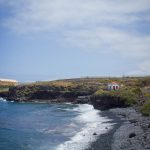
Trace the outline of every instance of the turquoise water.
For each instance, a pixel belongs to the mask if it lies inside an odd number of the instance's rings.
[[[46,104],[24,103],[18,103],[12,102],[0,101],[0,150],[57,150],[84,149],[88,147],[89,143],[95,140],[92,136],[92,134],[100,125],[101,129],[100,134],[107,131],[105,131],[106,123],[102,123],[108,120],[107,118],[103,118],[98,115],[99,112],[93,109],[91,105],[84,104],[86,105],[59,104],[55,105],[56,104]]]

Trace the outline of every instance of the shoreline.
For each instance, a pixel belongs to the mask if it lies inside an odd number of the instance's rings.
[[[150,117],[145,117],[140,113],[133,107],[128,107],[126,108],[114,108],[107,110],[105,110],[101,111],[100,116],[102,117],[106,117],[109,119],[111,119],[112,120],[107,122],[109,123],[113,123],[114,124],[112,129],[111,129],[106,133],[99,135],[96,141],[90,144],[89,148],[85,149],[88,150],[150,150]],[[31,103],[38,103],[34,101],[35,102],[30,102]],[[23,102],[24,103],[28,103],[28,102]],[[56,103],[54,104],[58,104],[60,103]],[[19,102],[19,103],[23,103],[22,102]]]
[[[108,132],[99,136],[97,140],[91,144],[89,148],[85,150],[150,150],[150,117],[145,117],[143,116],[132,107],[127,107],[129,108],[114,108],[103,112],[102,115],[110,118],[111,120],[112,118],[112,122],[115,123],[113,129],[112,129]]]
[[[117,129],[123,124],[123,120],[119,119],[121,118],[119,117],[113,113],[108,110],[104,110],[106,111],[101,111],[101,112],[100,116],[109,118],[110,119],[112,120],[107,122],[109,123],[113,123],[114,124],[112,128],[113,129],[111,129],[106,133],[99,135],[96,141],[91,144],[86,150],[111,150],[111,145],[113,136]]]

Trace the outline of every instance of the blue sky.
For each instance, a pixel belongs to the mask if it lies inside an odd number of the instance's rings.
[[[148,0],[97,0],[33,0],[0,0],[0,61],[0,78],[6,78],[15,79],[21,81],[54,80],[52,79],[79,77],[90,76],[111,76],[132,75],[150,75],[150,1]]]

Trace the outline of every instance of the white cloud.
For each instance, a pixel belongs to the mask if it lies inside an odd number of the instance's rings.
[[[65,37],[69,44],[70,43],[71,43],[79,47],[82,47],[83,49],[100,51],[101,52],[118,53],[125,57],[130,57],[138,59],[150,59],[150,35],[144,36],[135,35],[131,33],[129,33],[115,29],[106,27],[96,28],[92,30],[88,29],[87,30],[73,31],[69,31],[65,34],[66,36]]]
[[[15,0],[12,2],[7,0],[6,3],[12,6],[13,12],[13,17],[7,20],[6,23],[9,27],[17,31],[21,32],[46,31],[47,31],[64,27],[84,27],[88,25],[92,25],[90,26],[101,24],[127,24],[131,23],[135,21],[142,20],[145,18],[139,17],[136,14],[148,11],[150,8],[150,0],[128,0],[124,1],[116,0],[75,0],[77,1],[69,0],[25,0],[27,1],[22,0],[18,1],[19,0]]]
[[[14,1],[6,0],[0,0],[0,4],[10,5],[9,6],[13,16],[7,18],[3,24],[14,31],[18,33],[29,34],[34,33],[45,32],[52,32],[52,31],[60,33],[59,38],[65,43],[69,43],[72,45],[84,50],[90,50],[102,53],[116,53],[123,57],[134,59],[140,59],[138,66],[137,64],[139,70],[147,70],[150,57],[150,33],[142,34],[142,30],[132,29],[131,31],[130,26],[134,27],[140,22],[150,23],[150,0],[123,0],[125,1],[117,0],[25,0],[12,0]]]

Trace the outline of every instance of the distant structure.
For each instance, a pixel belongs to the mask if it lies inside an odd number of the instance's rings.
[[[111,82],[113,83],[108,83],[107,88],[109,90],[119,90],[120,89],[120,85],[116,82]]]
[[[18,81],[9,79],[0,79],[0,81],[5,82],[7,82],[18,83]]]

